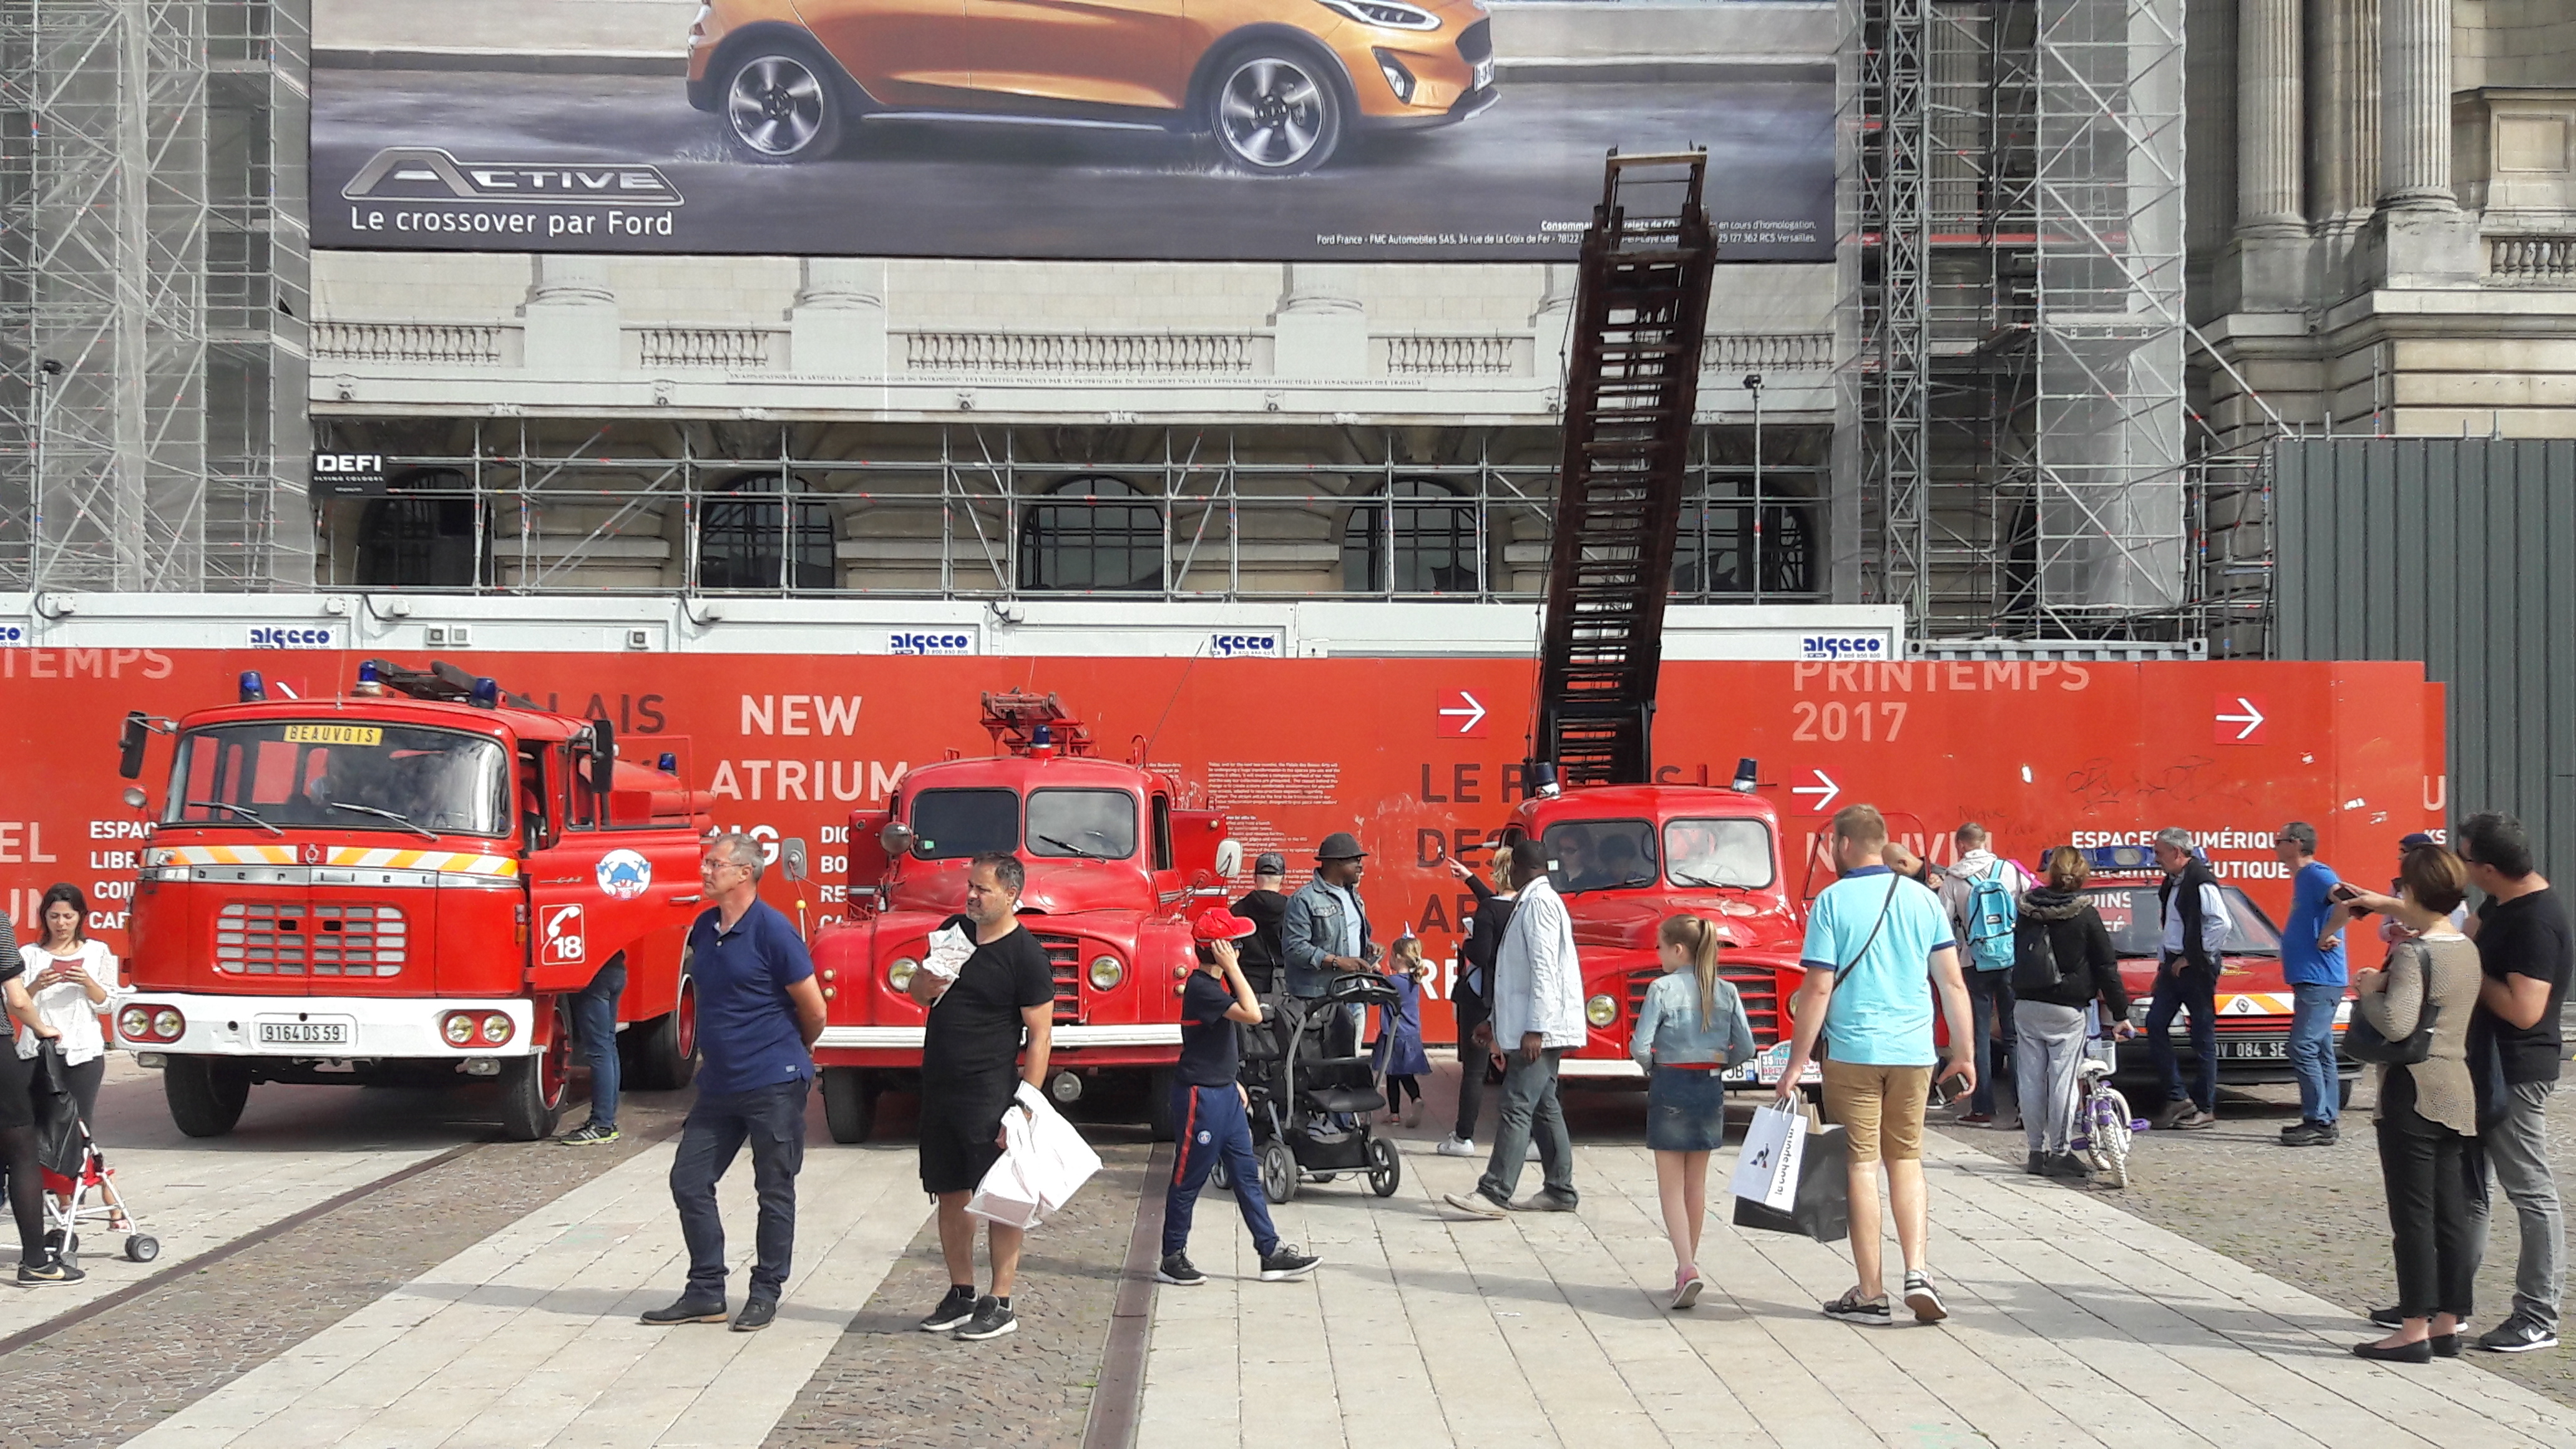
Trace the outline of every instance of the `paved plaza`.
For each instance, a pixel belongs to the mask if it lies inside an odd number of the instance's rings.
[[[87,1285],[0,1298],[1,1369],[64,1412],[0,1433],[0,1444],[185,1446],[689,1446],[1124,1443],[1123,1392],[1139,1449],[1224,1445],[2083,1444],[2576,1444],[2576,1410],[2469,1360],[2403,1369],[2361,1363],[2346,1348],[2366,1332],[2352,1312],[2122,1210],[2113,1198],[2027,1177],[1970,1141],[1933,1133],[1935,1261],[1955,1315],[1945,1327],[1843,1325],[1815,1310],[1849,1281],[1844,1251],[1710,1223],[1701,1259],[1712,1289],[1689,1314],[1665,1313],[1655,1296],[1670,1280],[1649,1159],[1617,1096],[1578,1100],[1580,1213],[1464,1220],[1438,1203],[1482,1164],[1432,1155],[1429,1128],[1407,1132],[1403,1188],[1382,1200],[1351,1179],[1307,1186],[1277,1213],[1283,1232],[1326,1258],[1307,1282],[1262,1284],[1225,1195],[1204,1202],[1192,1251],[1211,1282],[1146,1294],[1128,1278],[1140,1204],[1150,1227],[1169,1158],[1128,1128],[1098,1130],[1109,1166],[1069,1214],[1034,1238],[1018,1338],[965,1346],[908,1331],[942,1280],[901,1112],[887,1114],[887,1143],[838,1148],[812,1123],[795,1276],[777,1324],[761,1334],[642,1327],[635,1315],[673,1296],[685,1261],[664,1185],[681,1098],[635,1098],[627,1143],[598,1153],[497,1143],[448,1098],[334,1089],[266,1089],[236,1139],[193,1144],[169,1131],[151,1075],[121,1066],[102,1113],[126,1180],[166,1244],[161,1262],[134,1266],[91,1249]],[[1139,1401],[1115,1365],[1120,1326],[1149,1331]],[[749,1174],[738,1170],[725,1198],[737,1261],[748,1255]],[[187,1344],[219,1338],[233,1350],[211,1358]],[[1140,1308],[1131,1320],[1112,1314],[1123,1288]]]

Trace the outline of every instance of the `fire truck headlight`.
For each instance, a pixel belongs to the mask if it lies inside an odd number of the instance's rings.
[[[506,1043],[513,1034],[514,1028],[511,1020],[506,1014],[494,1012],[484,1015],[481,1020],[479,1034],[484,1044],[495,1046]]]
[[[475,1034],[476,1022],[471,1014],[457,1012],[446,1015],[442,1023],[442,1035],[451,1046],[464,1047],[471,1045]]]
[[[130,1006],[120,1013],[118,1019],[118,1030],[120,1035],[130,1040],[148,1038],[151,1024],[151,1013],[142,1006]]]
[[[1617,1002],[1612,996],[1604,994],[1591,997],[1587,1002],[1585,1010],[1588,1023],[1597,1028],[1607,1028],[1615,1024],[1618,1014]]]
[[[888,984],[896,993],[907,993],[919,963],[910,957],[899,957],[889,965],[886,976]]]
[[[163,1006],[154,1012],[151,1023],[152,1034],[161,1040],[176,1041],[184,1034],[185,1020],[177,1010]]]
[[[1125,971],[1123,964],[1114,956],[1104,954],[1093,959],[1089,964],[1088,977],[1090,984],[1096,989],[1106,991],[1116,988],[1123,982]]]

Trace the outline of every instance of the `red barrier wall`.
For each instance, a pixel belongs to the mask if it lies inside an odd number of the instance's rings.
[[[458,658],[545,704],[613,719],[634,752],[657,751],[655,736],[684,736],[692,783],[715,790],[720,823],[809,840],[819,868],[846,855],[838,836],[849,809],[876,804],[909,764],[990,747],[976,721],[979,690],[1054,690],[1091,723],[1105,755],[1124,756],[1134,735],[1230,812],[1247,855],[1280,847],[1302,880],[1312,843],[1334,829],[1354,829],[1374,854],[1364,892],[1381,939],[1414,925],[1436,960],[1450,955],[1463,894],[1435,864],[1442,849],[1476,864],[1516,798],[1534,667],[1517,661],[1054,659],[509,653]],[[2412,663],[1675,663],[1664,668],[1656,752],[1666,779],[1725,784],[1741,755],[1759,759],[1761,786],[1796,834],[1786,845],[1794,889],[1815,831],[1842,803],[1872,801],[1919,851],[1947,860],[1950,829],[1966,818],[1987,823],[2001,851],[2028,861],[2049,844],[2134,839],[2167,824],[2210,833],[2210,858],[2278,919],[2287,899],[2268,841],[2287,819],[2316,823],[2325,860],[2364,882],[2394,873],[2396,838],[2445,821],[2441,692]],[[67,879],[92,893],[96,934],[118,946],[141,825],[118,801],[115,732],[129,708],[173,716],[234,699],[236,674],[252,668],[308,697],[346,688],[359,656],[320,652],[0,649],[0,736],[9,787],[0,797],[0,902],[23,924],[43,887]],[[169,747],[157,740],[143,782],[158,807]],[[1434,1002],[1426,1034],[1443,1037],[1447,1013]],[[815,907],[837,909],[837,893],[810,887]],[[794,895],[773,876],[769,894],[784,906]]]

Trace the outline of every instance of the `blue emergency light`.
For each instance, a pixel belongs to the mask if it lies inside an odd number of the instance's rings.
[[[1051,727],[1043,722],[1035,726],[1032,737],[1032,746],[1041,749],[1051,747],[1053,743]]]
[[[499,687],[492,677],[477,677],[471,689],[471,702],[476,708],[496,709],[499,701]]]
[[[265,686],[261,674],[256,671],[244,671],[238,676],[239,702],[265,702]]]
[[[657,768],[661,771],[667,773],[676,773],[678,761],[675,752],[665,752],[659,755],[657,762]]]
[[[1739,759],[1734,779],[1732,783],[1732,789],[1740,793],[1753,793],[1757,785],[1757,761],[1751,757],[1744,757]]]
[[[2082,852],[2090,871],[2097,873],[2120,873],[2135,872],[2157,868],[2152,847],[2144,845],[2112,845],[2084,848]]]

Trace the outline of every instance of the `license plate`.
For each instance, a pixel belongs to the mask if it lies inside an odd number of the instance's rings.
[[[2218,1054],[2223,1059],[2287,1060],[2287,1042],[2282,1040],[2260,1041],[2221,1041]]]
[[[348,1026],[343,1022],[260,1022],[258,1026],[258,1039],[263,1044],[290,1045],[345,1045],[348,1041]]]
[[[1482,89],[1492,85],[1494,78],[1494,61],[1489,58],[1474,64],[1472,74],[1473,89]]]

